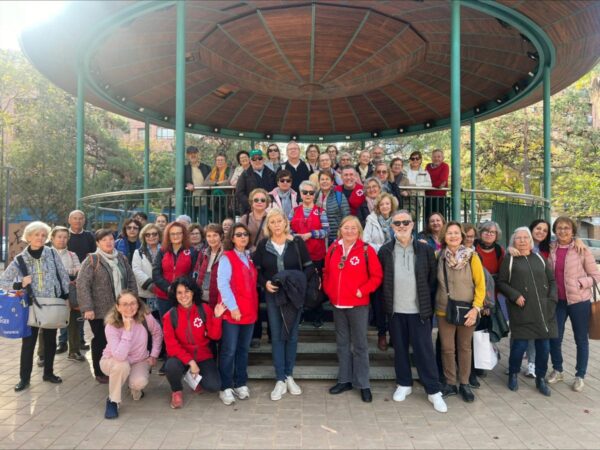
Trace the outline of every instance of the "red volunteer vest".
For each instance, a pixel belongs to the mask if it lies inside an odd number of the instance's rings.
[[[295,209],[293,218],[290,223],[291,229],[297,234],[301,234],[308,233],[314,230],[318,230],[322,229],[320,217],[322,213],[323,209],[315,205],[307,218],[304,217],[304,210],[302,204]],[[311,238],[305,241],[307,249],[312,261],[319,261],[324,259],[326,252],[325,239],[317,239]]]
[[[232,273],[230,285],[241,314],[241,321],[232,320],[229,309],[224,313],[223,318],[230,323],[243,325],[248,324],[252,324],[256,322],[258,314],[257,272],[253,263],[250,259],[248,268],[234,250],[224,252],[222,257],[227,257],[232,267]],[[219,302],[222,302],[221,295],[219,292]]]
[[[162,268],[163,276],[170,284],[176,279],[182,276],[187,276],[191,274],[192,270],[192,257],[190,249],[186,249],[184,250],[180,250],[177,259],[172,251],[165,252],[162,259]],[[168,297],[167,293],[163,291],[159,288],[155,286],[155,293],[159,299],[167,299]]]

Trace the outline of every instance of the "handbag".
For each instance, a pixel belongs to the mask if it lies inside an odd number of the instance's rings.
[[[491,370],[498,364],[498,352],[490,339],[490,333],[484,330],[480,331],[475,331],[473,335],[473,348],[474,366],[476,369]]]
[[[595,280],[594,279],[593,288],[593,298],[591,304],[591,308],[589,324],[589,339],[596,340],[600,340],[600,299],[598,298],[599,288]]]
[[[309,273],[307,276],[307,285],[304,305],[305,309],[311,310],[319,307],[324,301],[324,296],[322,292],[319,288],[321,281],[318,270],[313,264]],[[297,255],[299,267],[302,271],[303,266],[301,258],[299,245],[295,238],[293,241]]]
[[[31,329],[28,324],[29,310],[29,303],[27,295],[24,291],[0,291],[0,336],[11,339],[17,339],[29,337],[31,334]]]
[[[62,285],[54,257],[54,252],[52,255],[54,261],[57,279],[61,287],[61,297],[36,297],[32,289],[30,283],[26,288],[29,299],[29,310],[28,325],[34,327],[50,329],[56,329],[63,328],[68,326],[70,313],[67,300],[63,299],[66,295],[63,290]],[[18,256],[17,261],[23,276],[28,276],[28,271],[25,262],[22,256]]]
[[[465,316],[472,308],[472,302],[462,301],[452,299],[450,296],[447,271],[445,262],[444,260],[443,265],[444,278],[447,295],[446,320],[449,323],[458,326],[465,326],[466,317]],[[474,325],[477,326],[480,317],[478,316]]]
[[[75,280],[72,280],[69,285],[69,292],[68,297],[69,305],[72,310],[79,310],[79,307],[77,299],[77,290]]]

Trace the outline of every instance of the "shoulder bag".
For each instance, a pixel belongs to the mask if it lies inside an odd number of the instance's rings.
[[[446,264],[445,260],[441,262],[443,265],[444,279],[447,295],[446,320],[449,323],[456,326],[465,326],[466,317],[465,316],[472,308],[472,302],[455,300],[450,297]],[[479,315],[474,325],[475,327],[479,321]]]

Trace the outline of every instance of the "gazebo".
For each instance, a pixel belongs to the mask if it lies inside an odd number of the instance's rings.
[[[550,161],[550,95],[570,85],[594,66],[600,54],[600,2],[565,0],[401,0],[387,1],[353,0],[306,1],[292,0],[253,0],[243,1],[159,1],[71,2],[59,16],[22,34],[22,48],[35,67],[58,86],[77,97],[77,201],[84,193],[84,101],[122,115],[176,129],[176,213],[183,211],[184,132],[266,141],[337,142],[389,137],[451,128],[452,214],[457,219],[460,213],[460,126],[471,125],[471,152],[475,152],[475,122],[520,108],[544,99],[544,197],[548,203],[551,196]],[[472,156],[472,184],[474,188],[475,160]],[[148,188],[148,158],[144,187]]]

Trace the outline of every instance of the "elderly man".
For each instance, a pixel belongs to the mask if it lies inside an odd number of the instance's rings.
[[[186,195],[187,210],[193,218],[197,220],[204,225],[207,223],[208,213],[208,209],[206,195],[200,190],[196,191],[194,186],[203,186],[205,179],[210,175],[211,167],[205,164],[200,161],[200,155],[198,147],[190,146],[186,148],[186,155],[188,159],[188,164],[186,164],[184,171],[184,179]]]
[[[292,189],[297,192],[299,192],[299,187],[301,182],[309,179],[311,172],[306,163],[300,159],[300,148],[298,142],[292,141],[288,143],[286,148],[287,160],[283,167],[291,173],[292,177]]]
[[[448,164],[444,162],[444,155],[441,149],[435,149],[431,156],[432,162],[426,165],[425,169],[430,175],[432,187],[437,188],[447,188],[450,169]],[[439,212],[445,215],[446,198],[446,191],[436,189],[425,191],[425,195],[427,196],[426,205],[426,216],[428,216],[435,212]]]
[[[341,192],[346,196],[350,207],[351,214],[356,216],[359,208],[364,201],[365,197],[363,186],[356,181],[358,177],[354,168],[350,165],[342,167],[341,172],[343,185],[334,187],[336,191]]]
[[[431,337],[432,326],[431,319],[433,312],[432,301],[436,290],[437,264],[434,252],[429,246],[416,240],[413,236],[414,223],[409,212],[402,209],[392,215],[392,229],[396,238],[381,247],[378,255],[384,272],[382,287],[385,312],[390,316],[389,328],[394,350],[394,357],[397,387],[393,395],[393,400],[399,402],[404,401],[412,392],[412,378],[409,354],[409,344],[413,349],[413,358],[421,381],[435,410],[439,412],[448,412],[442,395]]]
[[[319,155],[319,170],[314,173],[310,175],[309,180],[315,184],[315,185],[319,186],[319,174],[322,172],[328,172],[332,174],[334,181],[334,185],[342,185],[342,178],[340,174],[333,168],[330,155],[327,153],[323,153]]]
[[[272,170],[265,166],[263,154],[260,149],[254,149],[250,151],[251,166],[239,177],[236,187],[236,198],[238,205],[238,212],[242,215],[250,212],[250,207],[248,199],[250,192],[257,188],[262,188],[269,192],[273,190],[276,186],[275,178],[275,174]]]
[[[371,161],[373,165],[375,165],[381,162],[385,162],[384,159],[384,153],[385,153],[383,148],[379,146],[374,146],[371,152]]]

